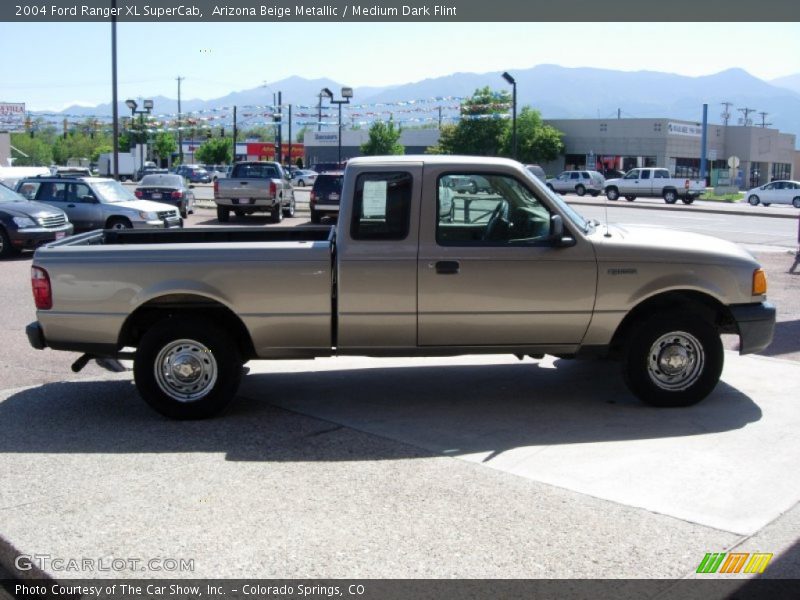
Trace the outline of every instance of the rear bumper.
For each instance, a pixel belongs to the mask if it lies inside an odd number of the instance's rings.
[[[737,305],[729,307],[739,330],[740,340],[740,354],[745,354],[758,352],[766,348],[772,342],[776,319],[776,310],[774,306],[767,302],[753,304]]]

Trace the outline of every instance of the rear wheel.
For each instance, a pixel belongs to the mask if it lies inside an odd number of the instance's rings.
[[[758,196],[756,195],[750,195],[748,199],[748,203],[753,206],[754,206],[758,205],[760,201]]]
[[[635,200],[636,198],[636,196],[630,195],[626,195],[625,198],[627,201],[631,202]]]
[[[685,196],[682,200],[683,203],[688,205],[693,203],[695,199],[693,196]]]
[[[608,188],[606,191],[606,196],[608,200],[614,201],[618,200],[619,197],[619,193],[617,189],[618,188]]]
[[[205,320],[186,318],[169,318],[150,328],[140,341],[134,360],[134,378],[139,393],[150,406],[161,414],[174,419],[199,419],[214,416],[223,410],[230,402],[238,389],[242,372],[242,362],[238,348],[224,331]]]
[[[322,223],[321,222],[321,215],[316,211],[312,209],[311,212],[311,223],[316,224]]]
[[[638,325],[627,347],[623,370],[625,381],[630,390],[644,403],[660,407],[678,407],[692,405],[702,400],[713,390],[720,378],[724,358],[721,340],[714,326],[704,319],[683,313],[656,314]]]
[[[247,212],[243,211],[245,210],[238,209],[240,210],[235,210],[234,213],[237,217],[243,217],[247,216]]]
[[[284,212],[284,216],[288,218],[293,218],[295,215],[295,201],[293,197],[292,199],[289,206],[284,208],[283,210]]]
[[[771,204],[772,203],[762,202],[762,205],[766,207],[769,207]]]
[[[188,218],[188,216],[189,212],[187,203],[185,203],[180,206],[179,210],[180,212],[180,216],[184,219]]]
[[[584,196],[586,192],[586,188],[582,185],[580,184],[576,186],[575,191],[578,196]]]
[[[283,210],[279,201],[273,208],[271,212],[271,219],[273,223],[281,223],[283,219]]]
[[[228,208],[219,206],[217,208],[217,218],[219,222],[226,223],[229,221],[230,216],[230,212]]]
[[[663,193],[663,197],[664,201],[668,204],[674,204],[677,202],[678,198],[677,192],[674,190],[665,190]]]
[[[305,187],[305,181],[301,179],[301,180],[298,181],[298,186],[303,187]]]
[[[591,191],[590,193],[592,197],[596,197],[599,196],[600,192],[598,191]]]
[[[796,208],[800,208],[800,197],[795,197],[792,201],[792,205]]]

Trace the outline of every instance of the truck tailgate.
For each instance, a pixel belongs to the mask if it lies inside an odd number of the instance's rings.
[[[264,199],[271,199],[275,196],[270,192],[270,180],[266,179],[226,179],[217,181],[218,191],[216,196],[224,198],[241,198]]]

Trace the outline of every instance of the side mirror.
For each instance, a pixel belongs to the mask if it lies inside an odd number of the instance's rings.
[[[90,204],[94,204],[98,203],[98,200],[92,195],[84,195],[82,196],[81,197],[81,202],[84,203]]]
[[[563,219],[560,215],[555,214],[551,216],[550,225],[550,242],[556,247],[565,247],[574,246],[576,242],[574,238],[567,234],[565,236],[565,229]]]

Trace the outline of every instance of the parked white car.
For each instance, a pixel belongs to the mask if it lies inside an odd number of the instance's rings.
[[[773,204],[791,204],[796,208],[800,208],[800,182],[794,181],[782,180],[768,183],[768,184],[749,190],[745,196],[749,204],[755,206],[759,204],[766,206]]]
[[[291,183],[294,186],[304,187],[313,185],[317,178],[318,172],[311,170],[297,170],[292,174]]]
[[[559,193],[575,193],[579,196],[584,196],[587,192],[593,196],[598,196],[604,189],[605,183],[605,179],[602,174],[596,171],[582,170],[584,171],[566,171],[561,173],[558,177],[547,180],[547,186],[551,189]]]

